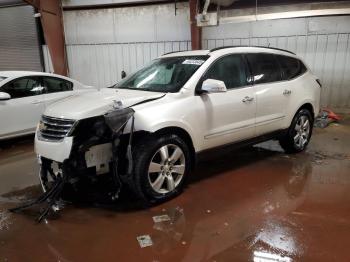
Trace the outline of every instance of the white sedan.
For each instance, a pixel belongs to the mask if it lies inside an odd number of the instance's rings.
[[[0,140],[28,134],[34,133],[37,124],[43,112],[47,106],[57,101],[77,93],[85,92],[95,90],[94,88],[85,85],[75,80],[59,75],[48,73],[20,71],[0,71]]]

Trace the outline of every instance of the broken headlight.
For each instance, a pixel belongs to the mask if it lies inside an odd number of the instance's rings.
[[[121,130],[126,124],[129,120],[134,114],[134,110],[130,108],[123,108],[121,109],[117,109],[108,113],[104,115],[105,122],[107,126],[111,129],[112,132],[117,133],[121,131]]]

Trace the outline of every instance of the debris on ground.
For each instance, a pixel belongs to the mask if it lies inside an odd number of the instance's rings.
[[[153,219],[154,223],[157,223],[169,221],[171,220],[169,216],[170,215],[164,214],[166,215],[153,216]]]
[[[336,114],[332,111],[328,109],[322,109],[322,110],[318,116],[315,120],[314,125],[315,127],[324,128],[328,126],[331,123],[337,122],[341,120],[341,117]]]
[[[154,241],[154,246],[157,246],[161,239],[164,244],[164,240],[169,243],[182,243],[183,236],[186,228],[186,222],[183,208],[178,207],[172,208],[167,209],[167,213],[163,215],[153,217],[154,224],[152,229],[156,230],[152,234]]]
[[[141,248],[146,248],[144,247],[152,246],[153,244],[153,242],[150,236],[151,235],[141,235],[143,236],[138,236],[137,239]]]
[[[0,231],[7,230],[11,224],[10,219],[10,215],[8,211],[6,210],[0,210]]]

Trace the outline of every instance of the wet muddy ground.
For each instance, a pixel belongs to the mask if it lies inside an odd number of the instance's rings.
[[[284,155],[276,142],[269,142],[237,151],[227,149],[207,155],[200,163],[184,193],[178,197],[164,204],[145,210],[131,208],[130,200],[124,197],[114,208],[85,206],[67,206],[56,219],[52,218],[40,224],[34,223],[35,211],[22,214],[12,214],[5,210],[36,196],[40,192],[36,175],[38,169],[33,151],[32,137],[24,138],[0,144],[0,261],[161,261],[350,261],[350,118],[337,125],[332,125],[324,129],[315,129],[313,138],[307,152],[296,155]],[[150,235],[153,245],[144,248],[140,247],[137,236]],[[166,221],[154,223],[152,216],[164,215]]]

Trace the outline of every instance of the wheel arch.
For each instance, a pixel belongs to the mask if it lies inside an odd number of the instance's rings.
[[[313,121],[315,117],[314,106],[309,102],[305,102],[307,103],[302,104],[296,111],[294,115],[302,109],[306,109],[309,110],[313,118]]]
[[[173,134],[178,136],[182,139],[183,139],[185,143],[189,146],[189,149],[191,153],[191,157],[192,167],[194,167],[196,162],[196,153],[193,141],[191,135],[184,129],[180,127],[176,126],[170,126],[168,127],[164,127],[159,129],[152,133],[153,135],[160,136],[168,134]]]

